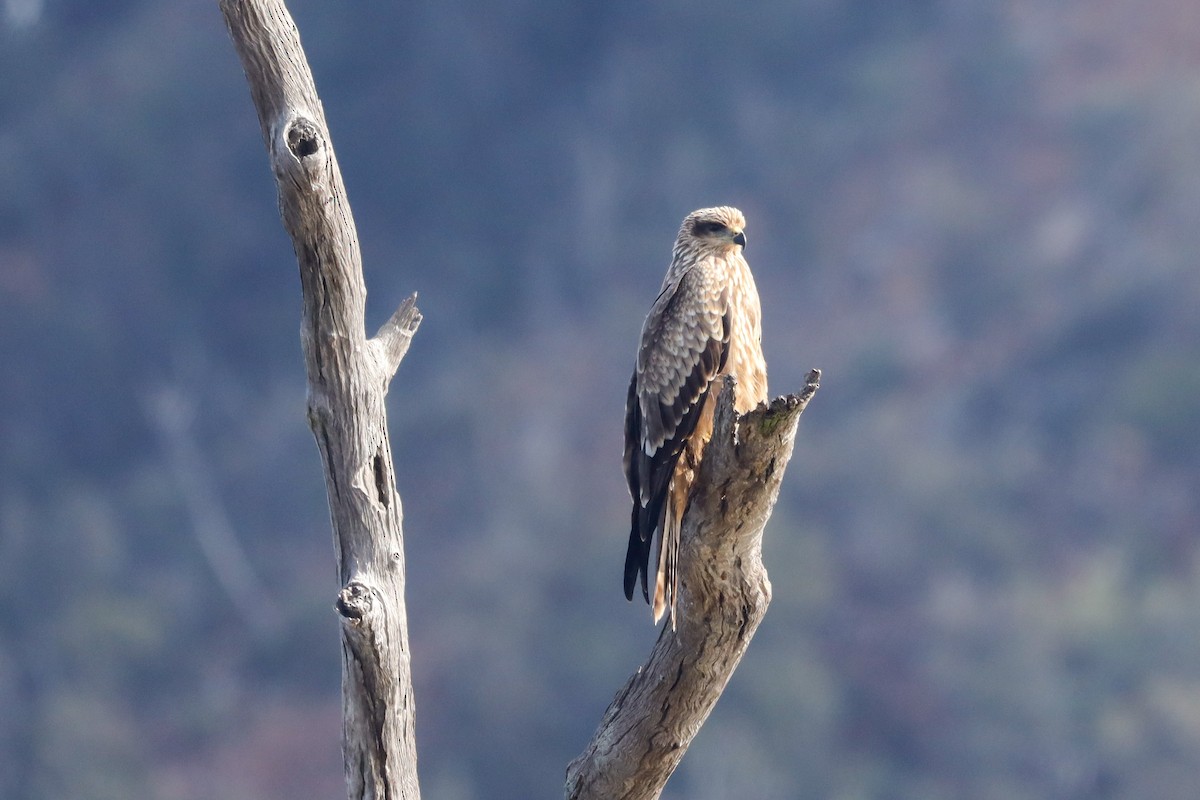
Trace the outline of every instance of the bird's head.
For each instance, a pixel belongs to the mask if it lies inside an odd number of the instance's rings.
[[[681,228],[679,237],[681,243],[686,239],[690,240],[692,245],[707,249],[711,248],[723,251],[744,248],[746,244],[745,230],[745,220],[742,212],[732,207],[722,206],[694,211],[686,217]]]

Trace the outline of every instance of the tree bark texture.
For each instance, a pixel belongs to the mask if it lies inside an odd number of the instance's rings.
[[[567,800],[649,800],[656,799],[720,696],[766,612],[772,589],[761,559],[762,533],[778,496],[781,481],[791,454],[800,416],[819,387],[820,371],[812,370],[800,394],[785,396],[739,417],[733,410],[732,378],[727,378],[718,400],[712,439],[706,446],[681,533],[679,622],[675,631],[666,623],[646,663],[631,676],[607,709],[589,746],[567,767]]]
[[[419,799],[414,726],[414,710],[404,591],[405,570],[401,502],[396,490],[384,405],[387,388],[421,320],[412,296],[371,339],[365,335],[365,288],[356,231],[321,104],[293,21],[281,0],[220,0],[220,7],[246,75],[277,184],[281,215],[298,259],[303,297],[301,336],[308,377],[308,418],[323,460],[341,589],[335,602],[342,622],[344,730],[343,751],[349,798]]]

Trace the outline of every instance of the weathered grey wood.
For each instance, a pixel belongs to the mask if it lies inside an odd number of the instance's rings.
[[[324,462],[341,589],[335,606],[342,617],[345,770],[350,798],[418,799],[412,687],[405,606],[402,516],[386,429],[383,398],[421,320],[414,297],[407,300],[370,340],[365,335],[365,290],[355,229],[323,113],[294,24],[280,0],[221,0],[221,7],[248,80],[279,191],[280,210],[299,262],[303,296],[302,341],[309,378],[309,420]],[[656,798],[719,697],[765,613],[771,588],[761,561],[762,532],[778,494],[800,415],[820,384],[815,370],[803,391],[737,418],[729,385],[722,390],[714,429],[684,523],[678,629],[665,626],[646,665],[632,676],[609,707],[591,744],[568,768],[568,798]]]
[[[324,465],[341,589],[335,605],[342,618],[344,727],[343,750],[349,798],[419,799],[414,728],[414,710],[404,593],[405,569],[401,504],[395,485],[384,403],[388,386],[420,322],[414,296],[405,302],[372,340],[365,336],[365,288],[355,227],[315,85],[290,14],[280,0],[221,0],[220,7],[245,71],[278,188],[281,215],[299,262],[303,298],[301,336],[308,377],[308,416]]]
[[[570,800],[650,800],[658,796],[724,689],[767,610],[772,591],[761,559],[762,531],[771,513],[792,448],[800,416],[819,387],[820,372],[814,369],[801,393],[781,398],[739,417],[733,412],[731,379],[727,379],[718,401],[713,437],[707,446],[683,526],[680,557],[680,598],[677,630],[665,624],[646,664],[633,674],[609,706],[589,746],[567,769],[566,796]]]

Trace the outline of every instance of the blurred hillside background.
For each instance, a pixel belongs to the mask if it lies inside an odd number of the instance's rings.
[[[824,386],[807,413],[764,548],[775,600],[752,648],[663,798],[891,800],[1197,797],[1200,770],[1200,7],[1187,0],[1011,0],[692,2],[343,3],[291,2],[327,112],[363,244],[372,331],[414,289],[426,319],[388,397],[399,489],[405,505],[420,767],[426,796],[440,800],[552,798],[616,690],[654,642],[648,609],[621,596],[628,501],[620,470],[623,401],[637,337],[683,215],[701,205],[740,205],[763,304],[772,394],[798,390],[809,367],[824,369]],[[214,0],[3,0],[0,50],[0,797],[210,800],[343,797],[334,558],[318,455],[305,422],[298,280],[248,91]]]

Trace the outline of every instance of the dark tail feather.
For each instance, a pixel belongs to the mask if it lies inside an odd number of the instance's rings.
[[[651,597],[648,587],[648,577],[653,543],[656,529],[661,533],[670,483],[668,482],[650,500],[645,508],[635,501],[632,512],[631,531],[625,566],[625,591],[627,599],[632,600],[634,586],[640,571],[642,593],[647,603],[651,603]],[[655,561],[656,575],[658,565]]]
[[[643,539],[640,533],[640,506],[635,503],[633,507],[631,529],[624,570],[624,588],[626,599],[632,601],[635,587],[640,573],[642,592],[647,602],[649,602],[649,595],[647,585],[647,576],[651,543],[649,538]]]

